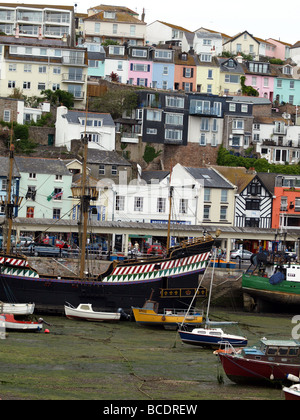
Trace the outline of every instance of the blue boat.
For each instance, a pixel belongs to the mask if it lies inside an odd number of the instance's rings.
[[[195,328],[189,331],[184,328],[178,330],[180,336],[183,343],[203,347],[215,347],[222,348],[229,343],[233,346],[243,347],[247,346],[248,341],[246,337],[230,334],[225,333],[221,328],[210,328],[203,327],[199,328]]]

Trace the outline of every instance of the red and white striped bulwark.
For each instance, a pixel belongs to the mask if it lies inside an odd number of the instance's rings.
[[[29,265],[27,260],[14,258],[6,257],[0,257],[0,264],[9,264],[14,266],[18,266],[20,267],[24,266],[28,267]]]
[[[207,260],[209,256],[209,252],[196,255],[192,256],[173,260],[165,261],[161,263],[157,262],[157,263],[144,264],[127,266],[116,267],[113,271],[111,275],[126,275],[142,273],[155,271],[154,267],[159,265],[159,270],[170,269],[176,267],[180,267],[191,264],[196,263]]]

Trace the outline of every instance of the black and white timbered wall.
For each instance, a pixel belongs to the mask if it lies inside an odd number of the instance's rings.
[[[236,197],[235,220],[235,225],[238,227],[248,227],[267,228],[271,228],[272,212],[272,195],[264,186],[258,177],[256,176],[240,194]]]

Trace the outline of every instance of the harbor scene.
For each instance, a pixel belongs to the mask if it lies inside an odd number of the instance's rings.
[[[0,401],[97,401],[97,415],[199,415],[204,401],[275,401],[300,400],[300,41],[295,38],[294,18],[272,8],[265,10],[263,26],[257,19],[239,20],[227,4],[214,7],[218,14],[203,16],[201,4],[174,5],[160,4],[104,4],[42,5],[33,0],[33,4],[0,3]]]

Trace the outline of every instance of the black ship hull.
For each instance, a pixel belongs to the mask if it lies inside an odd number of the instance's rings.
[[[95,311],[115,311],[120,309],[129,314],[132,307],[142,307],[153,291],[152,298],[158,302],[161,310],[168,308],[187,309],[191,303],[199,283],[199,274],[203,273],[206,267],[213,241],[205,241],[200,247],[196,246],[193,253],[190,246],[188,253],[184,250],[180,256],[153,259],[141,261],[128,261],[117,264],[112,263],[109,268],[104,274],[94,278],[88,278],[81,280],[71,277],[62,278],[53,276],[41,276],[24,261],[20,259],[17,266],[12,265],[13,258],[3,257],[0,276],[0,300],[6,302],[34,302],[36,312],[45,313],[63,313],[65,302],[69,302],[75,307],[82,303],[90,303]],[[199,291],[200,296],[205,295],[205,289]]]

